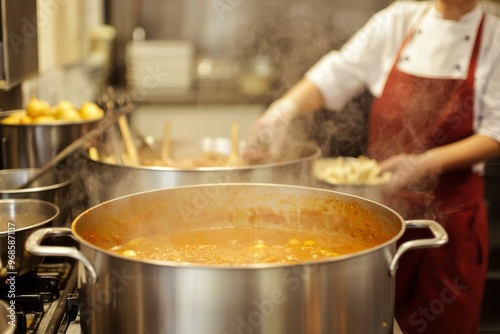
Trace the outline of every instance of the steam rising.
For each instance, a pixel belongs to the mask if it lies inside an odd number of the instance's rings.
[[[334,5],[323,0],[314,0],[309,2],[295,1],[279,1],[257,2],[251,6],[259,6],[248,10],[258,12],[255,22],[247,22],[248,26],[241,26],[238,30],[235,38],[236,42],[232,49],[227,50],[229,57],[236,57],[242,63],[257,56],[266,56],[277,70],[278,75],[272,95],[275,100],[279,97],[302,77],[305,72],[319,59],[330,50],[340,47],[350,35],[349,28],[336,26],[334,13],[341,9],[334,9]]]
[[[360,27],[355,24],[345,30],[336,25],[331,9],[323,0],[304,3],[286,2],[266,4],[261,12],[258,27],[240,32],[241,45],[237,45],[240,57],[264,55],[268,57],[280,73],[271,96],[276,100],[301,78],[306,71],[322,56],[332,49],[338,49],[350,36],[350,32]],[[367,149],[368,113],[373,98],[369,93],[365,92],[347,106],[344,111],[336,112],[321,110],[313,116],[306,116],[296,119],[293,123],[287,139],[288,148],[292,149],[298,143],[310,140],[318,143],[325,155],[330,156],[346,155],[353,156],[369,153]],[[443,138],[435,138],[431,141],[427,140],[414,140],[422,137],[422,133],[434,128],[437,122],[434,111],[441,110],[442,106],[436,105],[428,106],[431,96],[418,96],[412,92],[406,96],[403,102],[409,110],[417,111],[404,118],[405,122],[399,126],[407,131],[408,135],[399,141],[387,140],[385,149],[386,155],[379,157],[381,161],[397,153],[408,152],[407,147],[413,145],[412,153],[422,153],[438,144]],[[424,212],[427,218],[436,218],[435,198],[421,198],[424,207],[417,210],[408,209],[408,216],[415,212],[422,218]],[[437,187],[437,175],[432,175],[420,183],[418,189],[410,189],[419,196]],[[445,96],[450,93],[439,86],[426,89],[437,96]],[[410,87],[399,87],[403,91]],[[399,93],[393,95],[399,98]],[[426,84],[432,85],[432,81]]]
[[[270,1],[263,3],[258,1],[258,19],[239,29],[234,48],[228,51],[230,57],[235,57],[243,63],[252,57],[267,57],[278,73],[270,97],[273,101],[279,98],[298,81],[302,78],[306,71],[324,55],[334,49],[340,48],[355,31],[361,27],[371,14],[366,9],[355,11],[346,4],[331,3],[323,0],[305,1]],[[293,121],[285,149],[292,150],[297,145],[310,141],[317,144],[325,156],[340,155],[356,156],[365,153],[367,108],[370,96],[362,96],[347,107],[345,112],[334,112],[322,110],[315,115],[301,117]],[[241,6],[257,6],[254,2],[242,4]],[[247,8],[250,12],[256,8]]]
[[[256,57],[266,57],[278,73],[272,90],[269,94],[270,100],[278,99],[301,78],[308,69],[325,54],[333,49],[339,49],[354,32],[362,26],[376,8],[369,12],[369,6],[359,10],[351,8],[352,4],[340,4],[322,0],[300,1],[241,1],[225,14],[225,20],[220,20],[216,13],[211,11],[197,11],[214,17],[205,20],[212,22],[216,21],[223,28],[233,31],[233,40],[227,41],[225,50],[216,56],[238,60],[240,64],[246,64]],[[366,93],[354,100],[342,111],[336,112],[321,110],[314,115],[298,118],[293,122],[287,147],[288,152],[293,152],[298,145],[311,141],[319,145],[325,156],[336,156],[340,155],[355,156],[368,153],[366,145],[367,135],[368,109],[373,97]],[[93,206],[103,201],[102,189],[108,190],[103,180],[113,185],[114,196],[122,195],[136,189],[138,180],[133,178],[124,171],[119,175],[113,169],[101,171],[88,170],[82,175],[83,185],[89,197],[88,205]],[[230,173],[212,173],[210,181],[214,183],[245,181],[251,182],[246,171],[236,172]],[[279,174],[280,179],[269,180],[287,183],[307,183],[309,175],[290,175]],[[424,96],[414,96],[412,101],[404,101],[410,104],[423,107],[428,98]],[[252,13],[254,19],[237,20],[245,16],[245,12]],[[221,39],[231,35],[227,33],[223,35],[214,34],[211,38]],[[157,186],[173,187],[180,184],[158,184]],[[424,188],[434,187],[434,180],[429,180],[431,184]],[[162,11],[157,11],[155,15],[164,17]],[[413,124],[414,119],[408,119],[409,124]],[[143,22],[147,30],[149,22]],[[150,5],[149,13],[155,12]],[[168,6],[175,6],[172,1]],[[424,203],[432,204],[432,200]],[[149,24],[154,25],[154,19]],[[152,36],[158,38],[166,36]],[[379,6],[386,5],[380,2]],[[192,23],[194,18],[189,18]]]

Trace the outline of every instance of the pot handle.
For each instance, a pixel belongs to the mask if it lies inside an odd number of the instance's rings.
[[[440,247],[448,242],[448,235],[444,228],[440,224],[435,221],[431,220],[410,220],[405,222],[406,227],[411,228],[428,228],[433,234],[435,238],[425,239],[420,239],[408,241],[400,245],[395,254],[390,264],[389,269],[391,276],[395,276],[396,271],[398,262],[402,255],[407,251],[412,249]]]
[[[97,282],[97,274],[94,268],[90,262],[78,249],[70,247],[60,246],[44,246],[40,244],[46,237],[53,236],[70,236],[74,239],[71,228],[58,227],[60,228],[45,228],[34,231],[28,238],[25,244],[25,249],[32,254],[40,256],[58,256],[74,258],[82,263],[87,270],[89,283],[93,284]]]

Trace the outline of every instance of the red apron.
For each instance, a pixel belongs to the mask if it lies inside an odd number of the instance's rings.
[[[386,205],[393,208],[406,219],[423,218],[434,219],[444,226],[449,236],[449,243],[443,247],[408,251],[401,259],[396,274],[396,292],[395,317],[404,333],[477,333],[487,268],[488,244],[487,218],[483,195],[484,189],[483,179],[469,168],[445,173],[432,186],[426,185],[417,190],[408,190],[388,195]],[[460,140],[473,134],[474,76],[481,38],[484,16],[483,17],[476,38],[466,80],[444,79],[430,79],[411,75],[398,71],[395,64],[401,58],[401,52],[414,35],[414,30],[410,32],[401,46],[381,97],[374,101],[371,109],[369,129],[369,146],[370,156],[380,161],[398,153],[421,153],[434,147],[448,144]],[[420,231],[408,229],[400,242],[419,236]]]

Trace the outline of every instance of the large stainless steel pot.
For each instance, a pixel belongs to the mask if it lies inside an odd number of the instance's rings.
[[[26,249],[37,255],[69,256],[82,261],[85,273],[80,272],[81,286],[80,296],[81,324],[84,333],[201,333],[210,334],[243,333],[287,334],[392,333],[394,312],[394,277],[398,260],[410,248],[435,247],[447,242],[447,234],[439,224],[433,221],[404,221],[396,212],[375,202],[349,195],[320,189],[288,185],[258,184],[222,184],[180,187],[140,193],[105,202],[84,212],[73,221],[72,228],[45,229],[35,232],[26,243]],[[365,251],[316,262],[305,262],[297,264],[259,264],[247,266],[209,266],[133,259],[105,250],[115,244],[114,235],[127,239],[150,233],[212,227],[225,227],[234,225],[301,228],[311,230],[344,232],[357,240],[379,240],[376,244]],[[406,242],[397,249],[396,243],[407,227],[428,227],[434,234],[433,238]],[[40,246],[44,237],[70,234],[80,243],[80,249]]]
[[[2,245],[0,252],[0,282],[9,276],[16,276],[25,274],[41,261],[41,258],[33,255],[25,250],[24,245],[29,235],[39,228],[51,226],[54,220],[59,214],[59,209],[55,204],[45,201],[33,199],[2,199],[0,202],[0,245]]]
[[[105,201],[134,193],[186,185],[232,183],[265,183],[307,185],[312,177],[312,162],[322,154],[320,150],[315,144],[305,144],[293,147],[287,152],[283,152],[283,156],[279,161],[238,167],[216,167],[182,168],[121,165],[107,159],[110,155],[111,148],[104,144],[99,147],[99,160],[93,160],[88,156],[83,180],[89,195],[89,207]],[[231,151],[231,141],[227,138],[203,138],[201,139],[173,139],[170,146],[171,156],[175,159],[182,157],[196,157],[208,152],[216,152],[228,155]],[[146,156],[151,154],[151,149],[145,148],[139,151],[140,156]],[[159,157],[160,146],[157,140],[152,146]]]
[[[61,122],[46,124],[4,124],[0,123],[0,169],[17,168],[40,168],[46,164],[52,158],[70,144],[84,134],[97,126],[100,120],[84,120],[76,122]],[[0,119],[2,119],[19,110],[14,110],[0,113]]]

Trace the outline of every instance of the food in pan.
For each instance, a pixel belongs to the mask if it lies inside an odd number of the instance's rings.
[[[83,103],[79,110],[80,117],[83,119],[98,119],[103,117],[104,113],[102,109],[96,104],[92,102],[88,102]]]
[[[2,120],[0,122],[4,124],[20,125],[25,124],[41,124],[54,123],[64,121],[68,122],[77,121],[97,119],[104,117],[104,111],[96,104],[92,102],[86,102],[81,105],[80,108],[76,108],[72,103],[66,100],[61,100],[54,106],[52,106],[46,101],[32,97],[26,106],[24,110],[14,112]]]
[[[11,124],[15,125],[20,124],[28,124],[32,123],[32,119],[31,117],[27,115],[25,111],[17,111],[12,113],[8,116],[0,121],[1,123],[6,124]]]
[[[247,165],[246,161],[240,157],[239,150],[240,141],[239,140],[239,126],[236,122],[231,125],[231,151],[227,154],[222,153],[211,150],[202,153],[196,156],[181,157],[174,159],[170,156],[170,122],[165,122],[160,158],[155,158],[141,159],[141,164],[147,166],[159,166],[179,168],[221,167],[234,167]]]
[[[387,172],[382,173],[379,165],[376,160],[363,156],[357,158],[351,157],[338,157],[330,159],[323,159],[323,161],[318,161],[315,167],[315,174],[318,179],[326,182],[332,184],[368,185],[378,185],[388,183],[391,177],[391,173]]]
[[[255,263],[295,263],[299,262],[332,258],[344,254],[360,251],[369,247],[369,246],[340,235],[326,235],[309,231],[280,229],[276,228],[254,228],[232,227],[230,228],[206,229],[135,238],[123,244],[110,248],[113,252],[133,258],[215,265],[245,265]]]
[[[159,166],[179,168],[188,168],[211,167],[238,166],[243,166],[244,162],[242,161],[237,164],[232,164],[230,160],[230,155],[217,152],[213,151],[210,151],[205,153],[198,156],[193,157],[189,157],[177,159],[170,159],[167,161],[160,159],[141,159],[141,165],[148,166]]]
[[[240,156],[239,151],[240,142],[238,136],[239,126],[235,123],[232,124],[231,129],[230,150],[224,145],[226,141],[222,138],[217,138],[204,143],[196,141],[179,141],[172,146],[170,138],[171,127],[170,122],[164,122],[164,129],[162,139],[157,145],[152,136],[150,141],[147,137],[142,137],[143,146],[134,153],[134,144],[129,145],[125,145],[126,152],[116,152],[111,155],[103,155],[102,161],[112,164],[118,163],[120,157],[125,165],[153,167],[167,167],[181,169],[212,168],[213,167],[238,167],[247,166],[250,164]],[[99,155],[96,150],[92,150],[89,154],[93,160],[99,160]],[[206,147],[205,143],[212,147]],[[173,150],[174,154],[170,154]],[[135,155],[138,159],[134,159]]]

